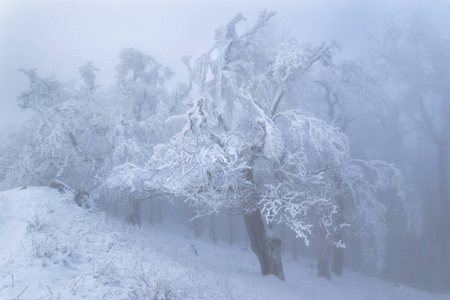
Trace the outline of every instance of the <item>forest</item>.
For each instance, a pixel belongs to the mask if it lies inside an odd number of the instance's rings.
[[[421,10],[407,10],[385,18],[382,37],[370,43],[370,49],[364,57],[344,60],[338,40],[315,44],[276,29],[277,12],[262,10],[252,23],[242,13],[210,30],[215,35],[201,55],[182,57],[186,79],[180,81],[177,74],[144,49],[124,48],[116,55],[114,79],[107,84],[97,82],[101,71],[93,60],[79,66],[79,80],[68,82],[41,72],[32,65],[20,65],[18,72],[29,81],[15,101],[29,117],[23,125],[0,132],[0,190],[48,186],[66,194],[73,194],[72,204],[92,213],[102,213],[134,228],[180,224],[197,238],[207,240],[218,247],[246,246],[257,260],[260,276],[274,275],[280,281],[289,280],[285,272],[285,260],[296,261],[302,257],[313,259],[315,276],[327,280],[346,276],[348,270],[436,294],[450,294],[450,38]]]

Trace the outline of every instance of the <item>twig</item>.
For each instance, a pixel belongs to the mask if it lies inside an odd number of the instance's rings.
[[[145,284],[147,287],[147,288],[151,288],[150,287],[146,280],[142,275],[138,275]]]
[[[11,274],[12,286],[13,289],[14,287],[14,278],[13,274]]]
[[[198,256],[198,252],[196,247],[192,244],[191,245],[192,247],[196,256]]]
[[[46,284],[46,286],[48,289],[51,295],[53,295],[53,294],[49,286]]]
[[[22,292],[16,297],[14,298],[17,299],[27,290],[28,286],[26,286]]]

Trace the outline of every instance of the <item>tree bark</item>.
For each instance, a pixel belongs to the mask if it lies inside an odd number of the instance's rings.
[[[270,274],[274,275],[284,281],[285,279],[281,256],[281,240],[272,235],[271,228],[269,233],[264,222],[259,208],[254,208],[256,209],[249,213],[244,213],[244,219],[247,232],[253,252],[257,255],[260,265],[262,275],[265,276]],[[250,207],[259,204],[259,195],[255,188],[252,197],[248,198],[248,203]],[[245,171],[245,178],[255,187],[253,168],[250,168]],[[250,163],[252,167],[254,158],[253,156]]]
[[[440,255],[441,276],[441,292],[448,292],[450,289],[450,224],[449,220],[450,216],[449,212],[450,206],[449,204],[450,200],[450,194],[449,187],[450,183],[449,170],[449,146],[445,143],[441,143],[438,150],[439,154],[438,170],[439,174],[439,191],[440,213],[440,247],[439,251]]]
[[[285,227],[283,223],[281,226],[280,241],[281,239],[281,250],[282,254],[284,254],[286,250],[285,248],[286,242],[286,225]]]
[[[339,276],[342,276],[344,263],[344,255],[343,248],[335,247],[334,247],[334,254],[332,268],[332,272]]]
[[[228,216],[228,241],[230,246],[232,246],[234,242],[235,238],[235,227],[236,227],[232,216]]]
[[[260,210],[256,210],[251,213],[244,215],[244,219],[252,250],[257,256],[259,260],[262,274],[264,276],[271,274],[276,276],[284,281],[285,279],[281,256],[281,240],[268,234],[267,229],[262,218]]]
[[[294,261],[296,262],[298,258],[298,251],[299,253],[298,248],[299,248],[298,245],[297,237],[294,234],[294,237],[292,241],[293,244],[292,245],[293,262]]]
[[[155,199],[150,199],[149,202],[149,224],[155,224]]]
[[[74,196],[74,200],[77,205],[77,206],[82,207],[89,209],[90,208],[89,199],[89,193],[83,190],[76,190],[76,192]]]
[[[343,228],[338,226],[345,221],[344,214],[344,203],[342,197],[337,198],[337,204],[339,208],[339,211],[335,221],[335,224],[337,229],[334,236],[334,241],[336,242],[343,241]],[[333,252],[334,254],[332,266],[332,272],[339,276],[341,276],[343,272],[344,260],[344,253],[343,248],[337,247],[333,247]]]
[[[163,203],[160,198],[158,198],[154,199],[155,202],[154,206],[155,212],[155,222],[158,223],[163,223],[164,218],[163,211]]]
[[[129,203],[128,214],[126,218],[127,222],[133,225],[137,225],[141,226],[141,203],[142,201],[133,197],[129,199]]]
[[[119,215],[118,210],[118,205],[117,201],[114,201],[113,205],[113,209],[114,217],[118,218]]]
[[[197,238],[203,235],[203,220],[200,218],[196,218],[194,219],[194,223],[195,237]]]
[[[209,238],[213,240],[213,241],[216,245],[218,241],[217,240],[216,223],[216,217],[213,213],[210,217],[210,227]]]
[[[330,268],[329,267],[330,261],[331,243],[330,238],[324,225],[321,225],[320,230],[320,234],[319,239],[320,237],[319,248],[319,252],[317,268],[318,272],[318,277],[324,277],[330,280],[331,278]]]

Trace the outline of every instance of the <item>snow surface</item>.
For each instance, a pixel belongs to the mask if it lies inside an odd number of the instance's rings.
[[[296,263],[284,258],[286,283],[273,276],[261,277],[256,256],[248,249],[239,244],[231,247],[226,244],[215,245],[205,240],[193,238],[193,233],[182,225],[168,224],[138,228],[126,225],[119,221],[104,214],[80,208],[74,204],[72,194],[62,194],[55,190],[44,187],[29,187],[23,190],[18,188],[0,193],[0,299],[164,299],[168,298],[183,299],[291,299],[340,300],[365,299],[369,300],[400,299],[450,299],[444,295],[435,295],[369,277],[346,270],[343,277],[334,276],[331,281],[317,278],[313,260],[304,259]]]

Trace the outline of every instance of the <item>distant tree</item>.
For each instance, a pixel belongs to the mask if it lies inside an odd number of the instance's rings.
[[[333,62],[326,65],[317,65],[311,73],[309,77],[298,86],[299,92],[307,93],[309,97],[304,97],[304,105],[335,126],[349,137],[351,146],[351,157],[368,158],[367,149],[372,150],[373,146],[380,144],[380,138],[374,134],[386,136],[392,135],[396,132],[397,110],[389,101],[376,80],[368,74],[359,61],[343,61],[338,63]],[[390,197],[399,199],[402,209],[406,217],[407,229],[416,233],[420,232],[421,221],[419,199],[415,192],[404,185],[400,190],[409,194],[405,197]],[[354,195],[351,190],[346,187],[346,182],[338,171],[334,176],[335,184],[341,190],[336,195],[337,199],[336,203],[339,208],[335,218],[336,224],[345,223],[355,206]],[[343,270],[343,247],[334,247],[333,271],[340,276]],[[403,180],[398,170],[391,164],[386,164],[378,160],[372,161],[368,160],[364,164],[370,164],[370,169],[385,168],[386,170],[392,167],[391,171],[393,175],[397,173],[399,180]],[[344,227],[340,227],[334,234],[335,242],[343,240]],[[349,233],[360,235],[361,234],[352,229],[357,227],[346,228]],[[376,240],[381,241],[384,237],[380,231]],[[380,212],[379,217],[383,219],[385,214]],[[377,263],[377,269],[380,270],[380,264]],[[394,154],[389,153],[390,160]],[[394,206],[389,204],[385,209]],[[386,189],[390,186],[386,185],[382,189]],[[375,237],[375,231],[370,235]],[[388,204],[380,199],[381,203]],[[391,142],[390,149],[394,147]],[[366,170],[369,165],[365,165]],[[380,253],[384,253],[383,249]]]
[[[450,40],[446,39],[435,29],[430,21],[423,12],[414,11],[401,14],[387,20],[383,39],[376,49],[375,54],[376,61],[381,72],[380,78],[384,79],[385,88],[391,93],[393,101],[401,114],[399,120],[405,132],[413,132],[420,141],[429,141],[436,151],[436,172],[438,180],[437,189],[438,198],[436,202],[438,209],[434,211],[433,217],[437,213],[439,222],[438,228],[439,234],[436,243],[440,245],[438,251],[440,274],[438,281],[438,290],[442,292],[448,291],[450,287],[450,192],[449,184],[450,180],[449,172],[450,130]]]
[[[96,77],[95,72],[99,71],[99,69],[94,67],[92,62],[87,62],[86,64],[79,68],[79,71],[82,79],[84,83],[84,85],[82,88],[87,95],[93,94],[92,93],[99,87],[96,83]]]

